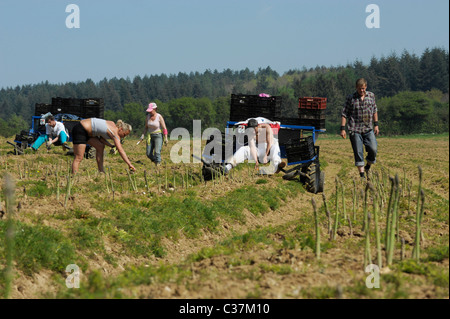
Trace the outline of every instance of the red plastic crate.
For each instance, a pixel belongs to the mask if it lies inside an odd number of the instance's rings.
[[[327,98],[317,97],[303,97],[299,98],[299,108],[312,109],[326,109],[326,106]]]

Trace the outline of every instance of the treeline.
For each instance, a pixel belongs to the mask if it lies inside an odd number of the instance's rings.
[[[196,72],[186,73],[137,76],[132,80],[128,78],[104,79],[95,84],[91,79],[77,83],[51,84],[45,81],[39,84],[18,86],[14,88],[4,88],[0,90],[0,135],[11,136],[19,128],[28,129],[33,115],[35,103],[51,103],[51,98],[56,96],[77,98],[100,97],[105,101],[105,118],[113,120],[120,118],[130,122],[138,133],[143,128],[146,106],[151,100],[158,103],[160,113],[164,114],[169,128],[180,127],[192,128],[192,119],[201,119],[203,127],[214,127],[223,128],[229,116],[229,101],[231,93],[258,94],[262,92],[283,97],[283,112],[286,117],[296,116],[297,112],[298,98],[302,96],[318,96],[327,98],[327,131],[331,133],[338,130],[341,110],[346,96],[354,91],[354,85],[357,78],[362,77],[368,79],[368,89],[376,94],[380,120],[384,134],[435,133],[448,132],[449,52],[439,48],[426,49],[420,56],[404,51],[400,56],[394,53],[386,57],[377,58],[373,57],[367,66],[358,60],[346,66],[293,69],[281,75],[269,67],[261,68],[255,72],[248,69],[237,71],[227,69],[221,72],[208,70],[202,73]]]

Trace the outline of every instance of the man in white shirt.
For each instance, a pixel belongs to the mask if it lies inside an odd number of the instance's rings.
[[[31,147],[36,151],[45,141],[48,149],[50,146],[58,141],[60,141],[64,151],[68,149],[67,143],[68,139],[68,134],[63,123],[55,120],[54,116],[48,116],[46,119],[46,134],[41,136],[35,141]]]

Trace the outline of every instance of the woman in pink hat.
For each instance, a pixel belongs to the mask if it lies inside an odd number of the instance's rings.
[[[156,103],[151,102],[146,110],[147,114],[144,132],[141,137],[141,142],[146,135],[146,146],[147,144],[146,153],[147,157],[158,166],[161,162],[161,152],[163,140],[163,134],[164,136],[164,142],[167,146],[168,139],[167,136],[168,134],[166,125],[163,116],[156,111],[157,107]]]

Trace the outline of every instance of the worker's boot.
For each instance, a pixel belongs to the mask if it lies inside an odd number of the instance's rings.
[[[367,179],[369,182],[370,178],[369,174],[371,166],[370,164],[366,164],[366,166],[364,166],[364,169],[366,176]]]
[[[72,148],[68,145],[68,142],[64,142],[63,144],[62,142],[62,147],[64,152],[67,151],[71,151],[73,152]]]
[[[284,167],[286,167],[286,162],[281,162],[278,166],[276,172],[276,173],[280,173],[278,172],[283,171]]]

